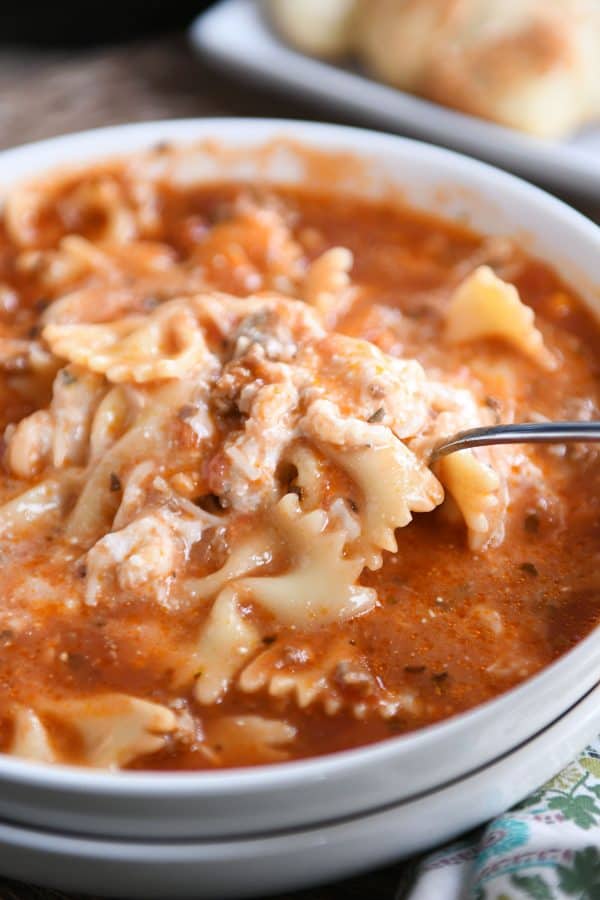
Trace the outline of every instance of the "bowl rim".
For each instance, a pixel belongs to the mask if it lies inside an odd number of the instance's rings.
[[[204,118],[168,119],[109,126],[66,134],[0,151],[0,194],[7,184],[18,184],[72,164],[79,165],[127,157],[164,139],[183,145],[211,137],[227,145],[232,139],[251,148],[279,139],[292,138],[300,149],[304,146],[324,152],[342,150],[363,160],[389,150],[391,156],[418,154],[421,162],[430,162],[434,169],[438,163],[462,188],[485,178],[515,197],[522,206],[530,206],[571,228],[574,235],[600,249],[600,227],[558,198],[512,174],[457,152],[410,138],[352,126],[289,119],[236,117],[210,117]],[[460,732],[492,709],[499,717],[514,700],[566,677],[575,657],[586,655],[597,645],[597,656],[600,661],[600,631],[597,627],[567,652],[523,682],[493,698],[439,722],[371,744],[309,758],[250,767],[188,771],[107,771],[69,765],[36,763],[0,753],[0,778],[42,789],[102,795],[175,797],[188,795],[208,797],[237,792],[254,793],[305,783],[307,779],[323,780],[343,769],[350,774],[367,763],[381,766],[403,749],[418,753],[420,748]],[[441,212],[442,219],[451,215]]]

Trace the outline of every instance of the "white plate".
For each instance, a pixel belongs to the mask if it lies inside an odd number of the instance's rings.
[[[397,803],[466,775],[521,744],[553,722],[597,684],[600,673],[600,632],[599,628],[573,650],[533,678],[495,700],[445,722],[379,744],[309,760],[247,769],[204,773],[110,773],[30,763],[0,755],[0,819],[97,837],[116,836],[138,840],[231,838],[331,822],[380,808],[385,803]],[[552,197],[503,172],[445,150],[388,135],[336,126],[251,119],[202,119],[115,127],[54,139],[5,152],[0,157],[0,189],[53,167],[72,165],[147,148],[161,141],[187,142],[207,140],[185,163],[178,175],[193,182],[227,178],[263,178],[274,182],[301,183],[318,177],[318,167],[303,165],[302,148],[308,148],[312,162],[319,151],[336,158],[326,166],[322,177],[329,188],[389,196],[397,189],[404,200],[428,210],[454,215],[486,232],[518,234],[531,251],[551,261],[584,292],[592,309],[600,316],[598,269],[600,229]],[[423,826],[414,821],[415,834]]]
[[[516,750],[470,776],[438,790],[369,815],[353,817],[331,825],[239,840],[150,842],[100,840],[29,829],[0,822],[0,870],[4,875],[64,890],[147,900],[187,898],[239,898],[295,889],[332,880],[412,855],[449,839],[503,812],[561,769],[598,730],[599,685],[553,725]]]
[[[278,88],[285,88],[320,101],[338,113],[343,108],[358,121],[382,126],[458,149],[562,190],[582,194],[588,199],[600,199],[600,126],[589,129],[569,141],[557,142],[542,141],[503,127],[446,108],[384,85],[358,72],[315,59],[295,51],[283,43],[271,30],[256,0],[222,0],[217,5],[199,17],[192,26],[190,34],[195,48],[221,66],[260,79]]]

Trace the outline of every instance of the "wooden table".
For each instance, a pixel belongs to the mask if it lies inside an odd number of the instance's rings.
[[[209,116],[259,116],[297,118],[320,118],[314,107],[228,80],[205,66],[192,53],[183,35],[174,35],[115,47],[80,51],[0,50],[0,148],[55,135],[109,124],[167,118]],[[399,865],[338,884],[293,895],[296,900],[360,900],[373,897],[379,900],[393,900],[400,882],[410,879],[410,867]],[[0,900],[80,900],[74,896],[0,879]],[[328,110],[325,117],[331,121],[345,121]]]
[[[0,148],[55,135],[116,123],[183,117],[214,116],[265,116],[307,118],[315,117],[315,110],[259,90],[227,80],[205,66],[195,57],[182,34],[112,47],[72,51],[57,51],[0,49]]]

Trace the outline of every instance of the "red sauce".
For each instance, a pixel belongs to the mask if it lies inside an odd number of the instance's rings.
[[[533,450],[529,453],[544,478],[510,502],[504,543],[478,554],[468,548],[464,525],[440,511],[419,515],[398,534],[398,553],[385,555],[382,569],[362,574],[363,582],[377,588],[380,607],[343,625],[321,627],[307,635],[275,625],[263,644],[291,648],[308,643],[318,660],[339,640],[368,661],[375,678],[393,692],[407,691],[418,699],[417,710],[401,712],[386,720],[375,714],[359,719],[345,711],[330,716],[317,704],[302,710],[292,701],[231,689],[221,704],[200,709],[192,702],[190,685],[178,686],[176,675],[180,654],[205,617],[206,609],[168,611],[141,599],[127,598],[106,608],[80,606],[76,612],[40,603],[24,631],[5,622],[0,633],[0,712],[7,723],[13,703],[35,706],[41,693],[80,698],[109,690],[130,693],[162,704],[182,700],[209,732],[211,721],[228,714],[281,717],[299,730],[287,756],[304,757],[373,742],[444,719],[505,692],[571,648],[596,625],[599,615],[600,466],[594,448],[576,446]],[[459,225],[390,204],[295,190],[258,188],[253,193],[284,210],[293,236],[310,260],[337,244],[353,251],[356,297],[337,330],[374,341],[385,352],[419,360],[427,369],[451,376],[466,369],[484,388],[500,419],[510,410],[517,422],[539,415],[555,419],[598,416],[600,329],[575,292],[547,263],[527,257],[513,244],[483,238]],[[273,262],[247,231],[220,234],[214,226],[228,222],[232,201],[248,187],[221,184],[181,191],[162,185],[159,194],[159,220],[150,238],[171,248],[179,263],[202,264],[213,288],[243,296],[251,272],[263,273]],[[522,300],[534,310],[547,347],[562,359],[550,380],[531,361],[497,342],[449,348],[442,341],[445,309],[455,285],[481,261],[518,287]],[[0,313],[0,338],[35,336],[41,312],[56,295],[40,269],[23,267],[24,254],[0,231],[0,280],[18,299]],[[16,577],[59,579],[64,593],[79,599],[83,580],[77,561],[33,541],[15,557],[7,544],[0,547]],[[95,241],[105,224],[96,210],[67,225],[61,210],[77,183],[64,186],[37,222],[37,248],[56,248],[61,237],[73,230]],[[3,426],[48,403],[51,385],[40,383],[36,398],[23,391],[17,366],[0,371],[0,419]],[[212,765],[199,745],[171,742],[160,752],[136,759],[134,767],[170,769],[204,768]],[[208,546],[192,554],[190,572],[201,575],[221,563]],[[247,749],[219,748],[222,766],[263,762]],[[77,762],[79,747],[70,732],[53,723],[57,738]],[[0,736],[7,747],[12,732],[8,723]],[[4,591],[10,590],[10,576],[4,575]]]

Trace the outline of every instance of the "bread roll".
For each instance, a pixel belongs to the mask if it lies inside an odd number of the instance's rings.
[[[359,0],[356,28],[356,47],[367,68],[382,80],[449,106],[546,138],[562,137],[600,114],[600,0],[429,0]]]
[[[335,58],[351,52],[354,37],[353,20],[357,0],[267,0],[267,11],[273,24],[283,37],[294,46],[305,53],[326,58]]]

